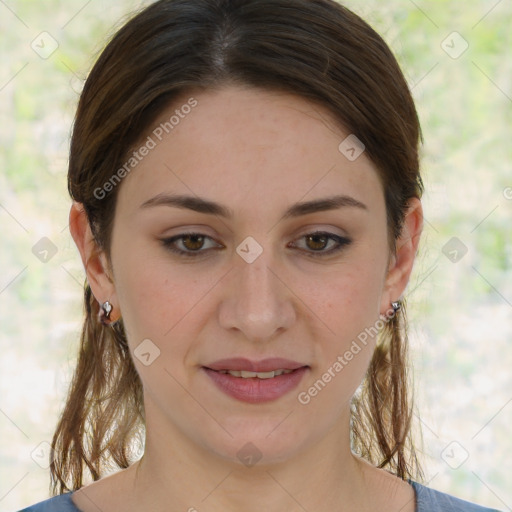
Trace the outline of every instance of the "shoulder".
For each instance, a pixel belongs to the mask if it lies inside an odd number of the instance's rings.
[[[23,509],[18,512],[81,512],[74,504],[71,499],[71,493],[65,493],[40,502]]]
[[[415,482],[409,481],[415,491],[417,506],[417,512],[501,512],[494,509],[486,508],[441,492],[424,486]]]

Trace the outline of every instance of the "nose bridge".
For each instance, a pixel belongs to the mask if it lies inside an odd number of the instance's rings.
[[[255,309],[254,313],[259,309],[263,310],[272,306],[271,301],[276,300],[275,293],[280,293],[276,289],[275,276],[271,269],[271,258],[267,256],[270,252],[266,250],[266,254],[262,253],[253,263],[241,262],[239,267],[240,290],[242,293],[242,298]]]
[[[224,328],[236,328],[243,332],[247,339],[263,339],[271,337],[279,329],[289,327],[293,319],[293,308],[290,303],[286,287],[276,275],[275,265],[269,249],[265,249],[251,262],[237,255],[236,269],[232,276],[233,281],[232,295],[223,305],[224,309],[222,319]]]

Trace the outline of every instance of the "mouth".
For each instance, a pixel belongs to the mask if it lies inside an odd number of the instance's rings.
[[[232,398],[244,402],[256,404],[276,400],[282,397],[298,386],[310,366],[292,363],[296,368],[277,367],[258,371],[239,368],[232,368],[221,367],[216,369],[204,365],[202,369],[216,388]]]
[[[219,370],[218,373],[228,374],[232,376],[247,379],[253,378],[264,379],[270,379],[280,375],[292,373],[294,370],[279,369],[266,372],[258,372],[239,370]]]
[[[260,361],[255,361],[241,357],[233,357],[216,361],[203,366],[209,369],[221,372],[245,372],[244,375],[233,375],[238,377],[249,378],[255,377],[255,375],[249,375],[246,373],[267,374],[265,373],[276,372],[278,376],[284,372],[289,372],[308,365],[299,362],[283,358],[277,357],[268,358]],[[262,378],[272,378],[263,376]]]

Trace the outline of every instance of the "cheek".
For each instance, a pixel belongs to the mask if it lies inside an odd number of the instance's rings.
[[[383,325],[379,318],[380,280],[376,265],[367,267],[362,261],[349,272],[339,272],[337,278],[331,278],[322,292],[320,287],[311,287],[312,298],[311,309],[317,311],[321,322],[317,322],[325,335],[315,334],[315,365],[312,369],[311,377],[300,388],[297,395],[297,400],[312,416],[328,418],[328,422],[335,423],[345,408],[364,378],[374,350],[378,332]]]
[[[153,254],[139,249],[134,243],[133,250],[126,251],[126,256],[119,261],[116,270],[116,290],[129,343],[133,348],[144,339],[149,338],[159,347],[171,348],[178,350],[179,346],[168,343],[193,314],[197,316],[196,308],[200,308],[201,299],[213,285],[211,277],[206,276],[202,277],[192,272],[190,267],[184,270],[182,265],[172,263],[163,256]]]
[[[325,378],[338,382],[332,387],[354,392],[363,377],[372,355],[377,338],[377,334],[383,325],[380,319],[380,305],[385,258],[374,258],[369,250],[362,250],[344,267],[340,266],[338,271],[331,272],[322,279],[323,285],[319,285],[318,281],[310,284],[310,288],[302,291],[303,296],[311,297],[308,305],[317,315],[325,329],[326,336],[316,336],[316,359],[319,363],[316,371],[320,374],[331,371]],[[336,378],[332,378],[332,373],[336,374]]]
[[[310,297],[312,310],[319,312],[320,318],[325,318],[326,322],[335,332],[346,331],[348,327],[364,329],[369,323],[373,323],[379,316],[384,270],[384,260],[361,255],[360,257],[354,257],[352,262],[340,266],[338,270],[333,271],[322,277],[322,285],[317,281],[311,283],[309,289],[304,291],[304,296]]]

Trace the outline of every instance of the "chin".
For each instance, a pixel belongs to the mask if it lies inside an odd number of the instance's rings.
[[[283,426],[285,422],[281,423],[286,414],[277,421],[265,421],[258,424],[257,420],[245,421],[245,429],[241,424],[237,430],[232,424],[227,429],[234,437],[225,435],[215,441],[211,440],[207,443],[210,447],[210,451],[229,462],[234,463],[241,468],[245,467],[250,468],[256,465],[261,468],[286,462],[295,457],[309,445],[313,444],[314,440],[309,438],[304,428],[289,424],[287,429]]]

